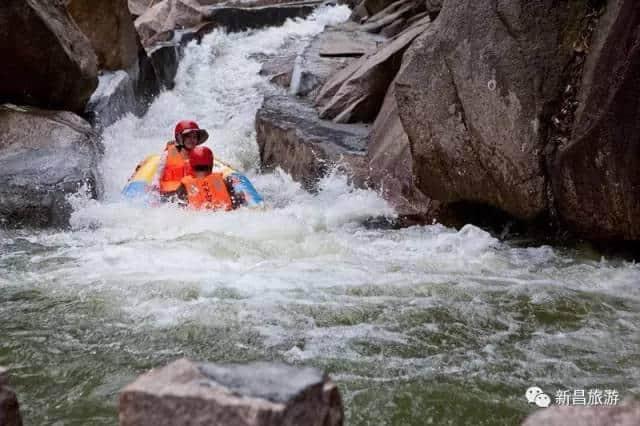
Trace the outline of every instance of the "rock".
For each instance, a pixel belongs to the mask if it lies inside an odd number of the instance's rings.
[[[400,0],[379,13],[367,20],[367,22],[361,26],[361,30],[376,33],[381,31],[381,29],[392,24],[396,21],[401,19],[404,20],[408,19],[417,14],[424,12],[424,2],[421,0]]]
[[[96,58],[90,43],[70,17],[59,0],[3,0],[0,16],[0,56],[4,60],[0,69],[0,101],[9,101],[17,103],[82,112],[87,101],[98,84]]]
[[[388,25],[382,28],[380,34],[386,37],[391,38],[400,33],[402,29],[406,26],[407,22],[404,18],[399,18],[394,21]]]
[[[317,1],[298,2],[262,5],[246,6],[222,6],[213,2],[208,3],[203,0],[164,0],[148,10],[134,22],[145,46],[150,46],[156,34],[171,30],[192,28],[204,23],[210,23],[206,28],[210,31],[216,28],[224,28],[229,32],[238,32],[253,28],[282,25],[288,18],[304,17],[310,14],[321,2]]]
[[[263,105],[257,114],[256,121],[257,140],[260,152],[261,163],[264,170],[272,170],[278,166],[291,175],[293,179],[302,183],[304,188],[310,191],[316,191],[318,180],[336,165],[342,166],[353,179],[354,185],[362,187],[367,177],[366,162],[366,146],[368,130],[366,126],[337,124],[318,119],[315,110],[301,100],[281,95],[273,95],[265,98]]]
[[[101,193],[97,169],[101,147],[89,123],[72,113],[68,112],[47,111],[34,108],[4,104],[0,108],[0,178],[4,184],[0,189],[0,223],[4,226],[34,226],[38,227],[53,226],[67,226],[71,207],[66,197],[71,194],[82,193],[96,199]]]
[[[197,425],[259,426],[276,425],[312,425],[325,426],[342,425],[343,419],[341,400],[334,384],[323,374],[314,368],[298,367],[270,363],[232,364],[204,364],[181,359],[161,369],[152,371],[142,376],[124,389],[120,396],[120,426],[157,426],[182,424]]]
[[[127,72],[120,70],[103,72],[99,77],[99,85],[87,104],[87,111],[90,117],[93,126],[99,128],[106,127],[112,124],[125,114],[136,110],[137,101],[134,89],[134,83]]]
[[[547,211],[546,181],[542,151],[544,147],[546,131],[545,113],[561,91],[562,72],[573,55],[572,43],[585,10],[579,0],[551,3],[544,0],[491,1],[462,0],[445,2],[439,16],[425,33],[415,40],[403,59],[403,69],[396,82],[396,97],[400,118],[409,137],[417,186],[424,194],[447,203],[462,202],[485,204],[499,209],[521,220],[530,220]]]
[[[124,114],[129,112],[139,115],[144,114],[150,101],[162,88],[151,62],[137,35],[126,0],[68,0],[67,8],[77,24],[89,38],[97,54],[99,67],[102,71],[99,77],[99,85],[86,107],[85,116],[89,117],[95,126],[102,127],[110,125]],[[125,77],[122,72],[128,73]]]
[[[96,129],[100,130],[110,125],[127,113],[132,113],[138,116],[144,115],[153,99],[160,91],[164,84],[157,76],[153,63],[138,40],[139,54],[137,62],[126,71],[122,70],[112,71],[102,71],[99,76],[99,84],[89,101],[85,110],[85,115]],[[171,68],[163,66],[159,69],[165,70]],[[171,79],[172,85],[175,71]],[[177,69],[177,61],[174,69]]]
[[[425,31],[428,25],[428,17],[421,24],[409,29],[383,45],[373,54],[362,57],[336,74],[323,86],[315,100],[320,113],[320,118],[329,119],[339,123],[362,122],[373,122],[380,108],[389,84],[394,78],[400,67],[402,56],[412,40]]]
[[[368,16],[372,16],[383,10],[391,4],[394,3],[394,0],[363,0],[361,3],[367,11]]]
[[[398,214],[403,216],[434,215],[437,204],[424,195],[413,183],[412,156],[409,144],[409,140],[398,115],[395,93],[395,84],[391,84],[380,111],[373,125],[369,136],[368,151],[369,175],[372,186],[381,191],[383,197],[393,205]]]
[[[269,26],[281,26],[288,19],[299,18],[303,18],[311,14],[316,7],[322,3],[319,1],[309,1],[305,2],[295,2],[283,4],[248,7],[220,7],[216,6],[209,8],[205,16],[205,20],[217,24],[211,28],[222,27],[228,32],[238,32],[250,29],[257,29]]]
[[[569,142],[560,146],[550,171],[558,213],[566,226],[578,233],[593,239],[639,240],[640,235],[640,100],[637,95],[640,91],[640,3],[632,0],[616,0],[608,2],[606,14],[600,19],[585,66],[572,138]]]
[[[188,28],[193,27],[202,22],[204,17],[205,9],[200,3],[195,0],[163,0],[157,2],[144,13],[136,19],[135,26],[141,38],[143,45],[150,46],[149,39],[158,33],[171,30]]]
[[[315,97],[317,93],[330,77],[353,61],[352,57],[374,52],[384,41],[383,37],[365,32],[345,30],[340,27],[327,29],[314,37],[308,46],[304,48],[302,55],[296,59],[295,66],[292,70],[295,76],[294,83],[291,88],[290,93],[311,98]]]
[[[614,406],[583,407],[571,406],[555,406],[537,411],[526,419],[522,426],[561,426],[570,425],[593,426],[635,426],[640,424],[640,402],[637,400],[628,400],[621,404]]]
[[[137,34],[128,7],[127,0],[70,0],[67,9],[79,27],[89,39],[97,57],[99,69],[111,70],[128,69],[134,65],[138,58]]]
[[[131,14],[134,19],[140,16],[145,13],[152,3],[154,4],[157,3],[157,0],[128,0],[128,8]]]
[[[19,408],[19,403],[16,394],[12,389],[8,387],[8,371],[0,366],[0,425],[5,426],[22,426],[22,421]]]

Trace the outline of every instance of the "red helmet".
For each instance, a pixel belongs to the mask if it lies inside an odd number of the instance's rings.
[[[198,166],[204,166],[212,168],[213,164],[214,157],[212,151],[208,147],[204,146],[198,146],[191,150],[189,157],[189,162],[191,167],[195,169]]]
[[[183,145],[182,136],[185,134],[192,132],[197,132],[198,138],[198,145],[204,143],[208,138],[208,133],[205,129],[200,129],[198,125],[195,121],[188,120],[184,120],[177,123],[174,133],[176,143],[179,145]]]

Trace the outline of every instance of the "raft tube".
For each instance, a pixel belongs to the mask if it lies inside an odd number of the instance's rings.
[[[245,175],[235,170],[228,165],[216,159],[214,161],[214,170],[222,173],[224,178],[230,182],[235,196],[243,200],[241,205],[252,208],[259,207],[263,207],[264,201],[249,180]],[[150,155],[138,164],[122,191],[122,195],[127,198],[142,198],[148,196],[148,188],[159,165],[160,159],[160,155]]]

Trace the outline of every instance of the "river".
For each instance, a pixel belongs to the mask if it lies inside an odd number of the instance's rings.
[[[350,11],[344,7],[327,7],[305,20],[290,21],[281,27],[235,34],[216,31],[188,48],[179,69],[175,89],[159,95],[143,118],[126,116],[104,131],[104,201],[75,199],[70,231],[0,230],[0,364],[12,368],[12,382],[18,392],[26,425],[116,425],[118,391],[140,374],[182,356],[217,362],[275,360],[320,367],[329,373],[342,390],[348,425],[516,424],[536,408],[523,397],[527,387],[536,385],[552,396],[559,390],[613,389],[622,396],[640,392],[640,265],[625,260],[601,257],[588,250],[500,240],[470,224],[458,230],[438,225],[416,226],[398,230],[367,226],[366,218],[394,215],[392,209],[374,192],[354,189],[338,174],[323,179],[319,194],[308,194],[284,172],[257,175],[259,158],[253,120],[265,93],[274,89],[259,73],[258,53],[274,53],[284,45],[308,39],[328,24],[346,21]],[[199,214],[168,206],[152,208],[120,200],[119,191],[137,162],[147,154],[160,151],[180,119],[195,119],[212,134],[207,144],[221,158],[246,171],[267,201],[267,210]]]

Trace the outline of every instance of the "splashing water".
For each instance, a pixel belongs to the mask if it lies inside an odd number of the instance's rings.
[[[282,27],[236,34],[212,33],[199,45],[190,45],[179,69],[175,90],[159,95],[144,118],[125,117],[104,131],[106,153],[102,165],[106,190],[104,202],[77,200],[70,232],[0,231],[0,365],[10,365],[28,424],[116,424],[116,393],[139,374],[181,356],[219,362],[267,359],[319,366],[336,378],[343,394],[349,424],[515,424],[533,409],[523,395],[534,384],[551,395],[558,389],[612,388],[624,395],[639,391],[640,367],[640,268],[634,263],[589,257],[588,253],[545,246],[525,248],[499,241],[473,225],[458,231],[437,225],[394,230],[369,229],[361,224],[367,217],[394,214],[376,193],[351,188],[340,175],[330,175],[321,182],[319,194],[306,193],[282,171],[264,175],[255,174],[258,157],[254,128],[255,114],[270,86],[258,73],[261,64],[251,57],[257,53],[272,53],[293,40],[307,40],[328,24],[344,21],[350,12],[344,7],[323,8],[306,20],[289,21]],[[241,210],[225,213],[190,212],[169,206],[149,208],[120,200],[118,193],[137,162],[146,155],[162,149],[178,119],[195,119],[213,135],[208,144],[219,157],[250,173],[251,179],[270,205],[264,212]]]

